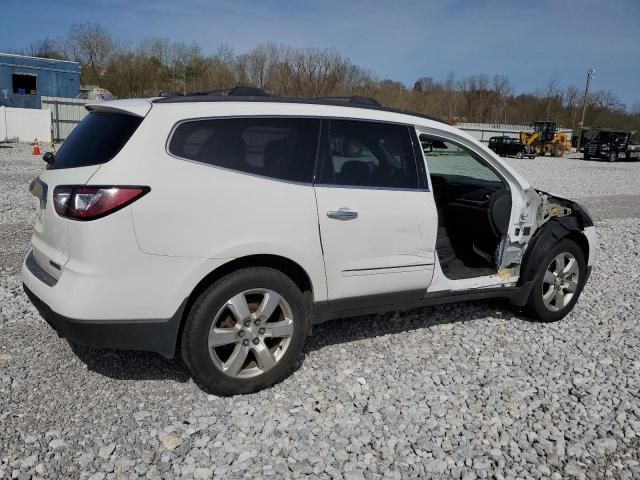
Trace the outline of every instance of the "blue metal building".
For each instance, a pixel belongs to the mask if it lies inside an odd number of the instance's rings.
[[[79,94],[80,84],[80,65],[76,62],[67,61],[0,53],[0,99],[10,99],[2,104],[18,107],[33,108],[41,109],[41,96],[49,96],[74,98]]]

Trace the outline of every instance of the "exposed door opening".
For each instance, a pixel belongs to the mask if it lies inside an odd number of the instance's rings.
[[[507,183],[475,153],[461,145],[448,140],[421,134],[420,141],[429,169],[435,201],[438,212],[438,230],[436,244],[436,250],[442,271],[446,277],[453,280],[491,275],[497,273],[502,245],[507,233],[512,204],[511,193]]]

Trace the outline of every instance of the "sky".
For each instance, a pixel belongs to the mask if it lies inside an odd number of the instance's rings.
[[[527,1],[477,0],[311,0],[219,0],[1,0],[0,5],[0,50],[27,48],[41,38],[65,36],[72,24],[89,21],[102,23],[117,41],[125,45],[153,37],[200,44],[204,53],[213,54],[223,42],[241,54],[266,41],[298,47],[334,48],[357,65],[370,71],[380,78],[390,78],[412,86],[416,79],[426,76],[443,81],[451,71],[458,78],[480,73],[507,75],[516,93],[544,89],[553,75],[561,88],[573,84],[583,90],[587,68],[596,68],[592,90],[610,90],[630,108],[640,104],[640,0],[531,0]]]

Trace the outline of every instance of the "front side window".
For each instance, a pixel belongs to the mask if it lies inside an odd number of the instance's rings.
[[[449,177],[454,176],[470,178],[502,183],[502,179],[475,153],[461,146],[448,141],[422,134],[420,137],[420,142],[425,155],[430,175],[440,175]]]
[[[390,188],[418,188],[418,176],[415,159],[408,127],[401,125],[345,120],[331,120],[330,127],[328,161],[324,168],[329,170],[328,175],[323,171],[323,180],[342,186]]]
[[[221,119],[194,120],[182,123],[175,129],[168,146],[169,152],[175,156],[211,165],[284,180],[308,183],[312,182],[318,141],[320,121],[316,119],[299,118],[229,118]]]

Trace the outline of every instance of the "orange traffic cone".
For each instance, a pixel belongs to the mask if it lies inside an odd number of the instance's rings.
[[[36,156],[40,156],[41,154],[39,144],[36,138],[35,140],[34,138],[32,155]]]

